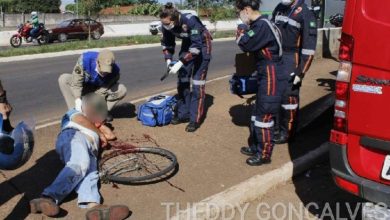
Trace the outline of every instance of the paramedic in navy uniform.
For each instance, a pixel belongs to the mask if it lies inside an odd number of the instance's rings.
[[[162,24],[162,30],[163,36],[161,40],[165,59],[170,70],[169,74],[178,74],[178,100],[175,117],[171,123],[175,125],[189,122],[186,128],[186,132],[195,132],[199,127],[204,113],[205,97],[205,86],[208,68],[211,58],[211,44],[212,38],[209,32],[197,16],[190,14],[182,14],[174,7],[172,3],[167,3],[162,9],[160,13],[160,17]],[[172,61],[175,50],[175,38],[182,39],[181,49],[179,53],[179,61],[173,64]],[[191,77],[192,79],[192,92],[191,89]]]
[[[237,36],[237,44],[243,51],[253,53],[256,59],[259,85],[257,94],[255,107],[252,115],[251,130],[251,136],[252,146],[240,148],[242,153],[251,157],[246,160],[248,165],[257,166],[270,163],[274,144],[273,138],[274,130],[274,119],[280,108],[281,102],[281,97],[287,85],[288,77],[283,75],[281,59],[282,54],[280,38],[281,37],[275,27],[268,21],[267,16],[262,16],[259,11],[261,0],[237,0],[236,4],[241,20],[248,28],[240,24]]]
[[[297,125],[297,118],[299,115],[299,96],[301,84],[304,77],[311,65],[315,53],[317,41],[317,22],[314,14],[307,6],[304,0],[281,0],[281,2],[275,9],[273,13],[273,20],[280,30],[283,37],[283,62],[285,75],[286,74],[290,76],[289,84],[282,97],[282,106],[280,114],[279,124],[276,124],[276,131],[279,131],[275,139],[275,144],[283,144],[293,139]]]

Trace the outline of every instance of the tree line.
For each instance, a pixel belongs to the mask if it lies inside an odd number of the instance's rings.
[[[11,13],[28,13],[32,11],[37,11],[41,13],[59,13],[60,11],[61,0],[0,0],[0,5],[2,12]],[[80,13],[84,13],[88,11],[96,12],[104,8],[115,6],[140,5],[147,4],[153,5],[159,2],[156,0],[80,0],[76,1]],[[224,5],[232,5],[236,0],[184,0],[179,2],[182,3],[181,7],[193,8],[198,7],[203,8]],[[67,6],[66,10],[72,11],[76,11],[76,3]]]
[[[23,0],[0,0],[0,6],[2,10],[2,12],[13,13],[28,13],[32,11],[37,11],[47,13],[59,13],[60,11],[61,0],[27,0],[29,1]]]

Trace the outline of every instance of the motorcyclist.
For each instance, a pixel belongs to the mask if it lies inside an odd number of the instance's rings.
[[[32,28],[30,32],[30,36],[34,39],[38,38],[37,37],[37,35],[39,31],[39,22],[38,13],[36,11],[32,11],[34,12],[31,12],[31,26]]]

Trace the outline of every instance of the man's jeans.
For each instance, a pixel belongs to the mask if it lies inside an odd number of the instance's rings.
[[[36,38],[39,31],[39,28],[34,28],[30,31],[30,35],[32,38]]]
[[[100,204],[101,198],[98,189],[98,182],[99,180],[97,164],[97,159],[90,149],[92,147],[86,136],[78,130],[72,129],[66,129],[59,134],[56,145],[56,151],[59,155],[61,160],[65,163],[65,166],[51,185],[44,190],[43,195],[48,196],[56,200],[57,204],[60,203],[75,189],[78,194],[78,203],[81,208],[85,208],[86,203],[96,203]]]

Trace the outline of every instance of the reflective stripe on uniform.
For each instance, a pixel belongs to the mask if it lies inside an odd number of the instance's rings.
[[[186,15],[187,20],[188,19],[191,19],[194,15],[190,13]]]
[[[307,49],[302,49],[301,53],[304,55],[310,55],[308,56],[313,55],[315,54],[315,50]]]
[[[301,28],[301,24],[294,20],[286,16],[284,16],[278,15],[280,16],[276,16],[275,21],[278,22],[276,21],[281,21],[289,24],[290,25],[295,27],[299,29]]]
[[[165,46],[161,47],[164,49],[162,50],[167,50],[174,49],[174,47]]]
[[[283,108],[286,110],[296,110],[298,108],[298,104],[285,104],[287,105],[282,105],[282,109]]]
[[[190,48],[189,51],[190,53],[198,55],[200,54],[200,50],[196,48]]]
[[[266,122],[262,122],[255,120],[254,123],[255,126],[261,128],[272,128],[274,125],[274,121]]]
[[[206,80],[193,80],[192,83],[193,81],[193,85],[200,86],[202,86],[206,84]]]

